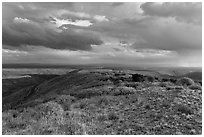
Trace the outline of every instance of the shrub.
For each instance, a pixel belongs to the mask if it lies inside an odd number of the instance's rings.
[[[83,90],[76,94],[76,97],[81,98],[89,98],[94,96],[98,96],[102,95],[102,91],[94,88],[90,89],[87,89]]]
[[[116,113],[112,112],[108,114],[108,119],[111,120],[118,120],[119,118],[119,117]]]
[[[187,86],[194,85],[194,81],[192,79],[185,77],[181,78],[176,82],[176,84],[184,86]]]
[[[171,102],[166,100],[164,100],[161,105],[161,107],[168,108],[171,106]]]
[[[98,116],[97,119],[98,121],[103,122],[106,120],[107,120],[107,119],[106,115],[102,114]]]
[[[80,124],[78,124],[78,121],[73,121],[70,117],[66,117],[64,112],[60,104],[57,103],[53,101],[38,105],[32,108],[24,108],[22,112],[20,113],[16,110],[11,110],[3,112],[3,118],[2,122],[3,128],[3,134],[41,134],[39,135],[46,134],[83,134],[83,130]],[[58,98],[59,100],[63,100],[68,98],[68,96],[59,96]]]
[[[60,104],[64,102],[73,102],[77,99],[75,97],[68,95],[60,95],[56,97],[55,101]]]
[[[202,90],[202,87],[198,85],[194,84],[194,85],[189,86],[190,89],[195,90]]]
[[[155,80],[157,81],[161,80],[157,77],[155,77]]]
[[[175,79],[170,78],[169,80],[170,82],[175,84],[177,80]]]
[[[202,87],[202,81],[198,83],[201,85]]]
[[[183,86],[169,86],[165,88],[170,91],[172,93],[178,94],[179,93],[183,91],[184,90]]]
[[[20,114],[19,111],[17,116],[16,114],[17,110],[13,111],[4,112],[4,115],[6,112],[7,116],[5,118],[4,116],[2,121],[3,125],[3,134],[24,134],[28,132],[30,133],[28,134],[32,134],[31,131],[27,131],[28,128],[31,127],[33,128],[36,124],[41,122],[42,114],[38,120],[34,119],[31,114],[33,114],[34,113],[30,110],[34,110],[34,109],[26,108],[28,109],[24,109]],[[35,112],[36,112],[34,116],[36,116],[37,112],[35,109]],[[37,126],[39,130],[39,128],[41,126]],[[16,116],[13,116],[14,115]]]
[[[160,82],[159,86],[162,87],[169,87],[174,85],[170,82]]]
[[[46,129],[44,130],[39,134],[44,135],[50,135],[54,132],[53,131],[49,129]]]
[[[77,108],[82,109],[86,108],[88,105],[89,104],[90,104],[89,100],[87,99],[82,99],[84,100],[80,100],[79,102],[73,104],[73,108]]]
[[[174,90],[175,88],[171,86],[167,86],[166,89],[167,90]]]
[[[149,104],[146,104],[144,107],[144,108],[149,110],[151,107]]]
[[[22,117],[21,113],[18,112],[20,111],[14,110],[10,110],[8,111],[2,112],[2,133],[5,134],[14,134],[12,133],[16,131],[20,130],[18,131],[25,129],[27,126],[28,122],[22,119]]]
[[[136,91],[135,89],[131,87],[130,87],[123,86],[119,87],[114,90],[113,89],[111,94],[115,96],[122,95],[134,94]]]
[[[175,86],[174,89],[177,90],[183,90],[184,89],[183,86]]]
[[[17,118],[20,114],[18,110],[11,110],[13,109],[9,110],[5,113],[7,113],[7,116],[11,116],[13,118]]]
[[[11,122],[13,123],[9,123],[8,122],[7,127],[11,129],[16,129],[20,130],[21,129],[25,129],[27,127],[26,123],[16,122]]]
[[[180,104],[179,103],[176,107],[177,111],[181,112],[182,113],[188,114],[192,114],[193,112],[191,108],[186,105]]]
[[[158,113],[153,111],[149,111],[147,114],[147,117],[154,121],[158,121],[162,119],[161,118],[163,117],[163,114],[162,113]]]
[[[146,80],[149,82],[154,82],[155,78],[154,80],[154,77],[150,76],[146,76]]]
[[[163,77],[162,82],[168,82],[170,80],[166,78],[164,78]]]
[[[140,84],[142,83],[134,82],[129,82],[125,84],[125,86],[130,87],[136,88],[142,85]]]
[[[120,76],[120,73],[116,73],[114,74],[116,77]]]
[[[63,115],[64,111],[60,104],[59,104],[55,102],[51,101],[37,106],[34,108],[37,112],[41,114],[41,118],[45,119],[48,123],[52,124],[53,123],[62,123],[63,121]]]
[[[118,79],[117,79],[112,83],[115,85],[120,85],[124,82],[122,80]]]
[[[145,77],[143,75],[139,74],[132,74],[132,77],[133,81],[137,82],[141,82],[145,81]]]
[[[77,135],[81,134],[79,135],[83,134],[83,130],[81,126],[82,125],[80,125],[77,123],[73,121],[71,121],[65,124],[60,125],[59,128],[59,130],[63,133],[61,134],[70,135],[76,135],[79,134]]]
[[[22,111],[21,115],[23,119],[23,120],[28,121],[32,120],[39,121],[42,117],[42,115],[39,111],[34,109],[30,107],[26,108],[24,108],[23,113]]]
[[[12,109],[12,105],[8,103],[6,104],[2,104],[2,110],[4,111],[5,110]]]
[[[100,106],[104,104],[104,105],[108,105],[109,104],[109,100],[105,97],[103,97],[99,99],[98,102],[99,107]]]
[[[158,85],[161,87],[166,87],[167,86],[166,83],[162,82]]]
[[[60,96],[56,97],[57,98],[53,101],[57,102],[57,103],[62,105],[62,106],[65,111],[70,109],[70,105],[77,99],[75,97],[68,95],[58,95]]]

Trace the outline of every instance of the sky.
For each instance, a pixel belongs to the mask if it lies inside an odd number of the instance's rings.
[[[74,3],[69,2],[65,3],[60,2],[58,3],[19,3],[3,2],[2,7],[2,63],[9,64],[16,63],[64,64],[117,64],[137,66],[152,66],[201,67],[202,65],[202,3],[161,3],[163,2],[155,3],[130,2],[124,3],[118,2],[113,3],[109,2],[105,3],[84,3],[80,2]]]

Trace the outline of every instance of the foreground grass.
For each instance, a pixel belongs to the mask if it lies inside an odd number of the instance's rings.
[[[35,135],[52,134],[58,135],[85,134],[101,135],[106,134],[150,134],[201,134],[202,128],[202,117],[201,91],[197,88],[191,89],[187,87],[178,87],[167,84],[163,84],[156,82],[154,83],[147,83],[123,84],[123,86],[107,86],[95,87],[83,90],[82,91],[72,95],[54,95],[49,97],[43,102],[31,107],[27,107],[4,111],[2,114],[2,118],[3,134],[11,135],[16,134],[31,134]]]

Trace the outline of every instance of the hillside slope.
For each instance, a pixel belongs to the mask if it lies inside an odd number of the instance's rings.
[[[108,135],[112,134],[117,135],[121,134],[126,135],[136,135],[140,134],[144,135],[161,134],[169,135],[182,134],[202,134],[202,94],[200,85],[180,86],[169,81],[163,82],[158,79],[151,82],[148,81],[138,82],[133,81],[131,74],[121,71],[87,71],[77,70],[65,75],[34,75],[30,78],[12,79],[3,81],[3,97],[2,130],[3,134],[51,134],[59,135],[64,134],[90,134],[97,135],[104,134]],[[18,85],[19,87],[15,89]]]
[[[188,77],[194,80],[202,81],[202,72],[192,72],[188,73],[182,76],[184,77]]]

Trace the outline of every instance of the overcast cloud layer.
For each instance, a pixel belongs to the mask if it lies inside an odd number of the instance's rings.
[[[2,32],[2,46],[3,63],[32,63],[65,64],[89,64],[94,63],[138,65],[161,66],[183,66],[192,67],[201,66],[202,62],[202,3],[3,3]]]

